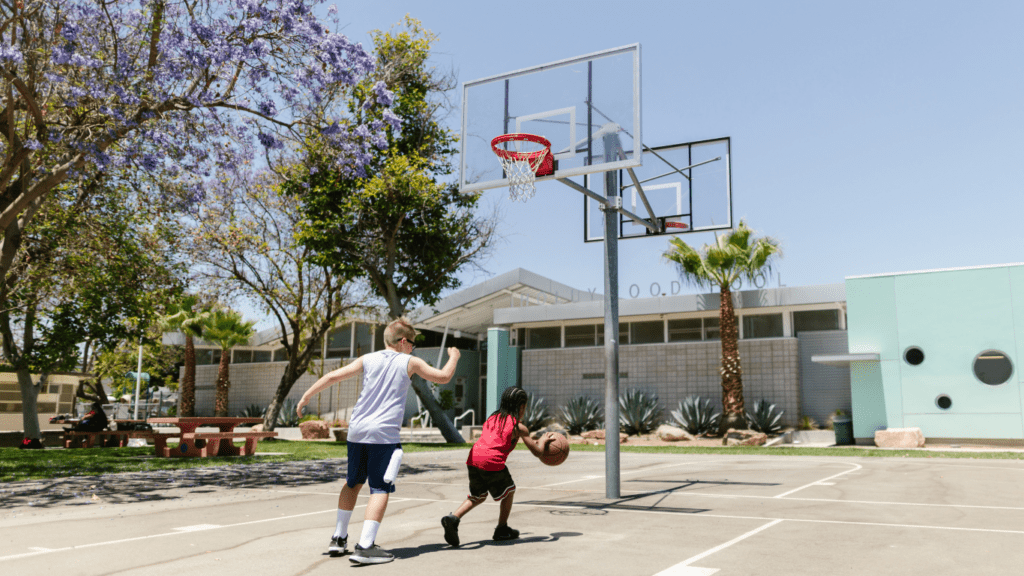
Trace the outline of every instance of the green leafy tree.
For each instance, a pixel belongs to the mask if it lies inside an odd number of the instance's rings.
[[[7,273],[0,283],[0,338],[4,361],[17,373],[22,402],[23,422],[26,438],[40,438],[36,402],[39,391],[45,387],[50,373],[75,369],[78,364],[82,343],[90,342],[98,348],[108,348],[123,340],[137,340],[144,327],[150,324],[163,304],[179,289],[180,268],[175,264],[176,242],[169,220],[157,216],[167,205],[147,202],[131,182],[106,175],[81,187],[56,189],[33,213],[32,222],[17,230],[11,228],[5,242],[14,242],[18,248],[3,252],[11,260],[0,265]],[[40,374],[37,384],[32,382],[32,374]]]
[[[239,345],[247,343],[254,333],[253,327],[256,322],[243,320],[241,313],[231,310],[215,308],[206,320],[204,327],[204,340],[217,344],[221,349],[221,354],[216,385],[215,416],[228,416],[230,380],[229,368],[232,348]]]
[[[186,295],[176,301],[171,303],[166,314],[160,317],[159,326],[164,330],[176,330],[181,331],[185,338],[184,360],[184,372],[180,386],[179,401],[181,416],[186,417],[193,417],[195,413],[195,377],[196,371],[195,338],[202,337],[203,327],[210,314],[209,310],[200,305],[198,297],[194,295]]]
[[[738,348],[738,329],[731,291],[733,284],[744,279],[752,282],[761,274],[770,275],[776,258],[782,256],[779,242],[769,237],[753,238],[754,232],[741,220],[737,228],[721,236],[716,235],[716,244],[706,245],[699,251],[688,245],[679,237],[671,239],[669,250],[664,253],[665,258],[675,263],[682,281],[700,288],[711,289],[717,286],[720,291],[721,377],[723,414],[719,426],[720,434],[730,428],[742,428],[745,423],[741,360]]]
[[[319,139],[310,137],[305,162],[292,168],[281,189],[302,199],[303,224],[297,239],[312,250],[311,261],[334,268],[348,277],[364,279],[375,297],[384,303],[389,317],[398,318],[417,305],[436,303],[442,292],[460,286],[456,272],[468,266],[478,266],[492,245],[497,217],[477,217],[479,195],[461,195],[455,185],[444,178],[452,174],[457,137],[442,124],[450,91],[455,85],[454,75],[441,73],[427,62],[437,36],[422,27],[417,20],[407,17],[402,27],[386,32],[372,31],[377,67],[366,80],[354,86],[350,113],[354,122],[371,125],[385,122],[392,113],[402,119],[399,128],[386,127],[387,145],[367,163],[364,177],[350,178],[335,168],[330,160],[337,155]],[[442,412],[429,385],[416,379],[414,389],[449,442],[462,440]],[[367,109],[357,105],[377,90],[381,82],[394,94],[391,109]]]
[[[345,316],[363,309],[364,296],[333,267],[310,261],[311,249],[298,243],[294,234],[301,218],[297,197],[279,193],[274,173],[264,172],[247,178],[232,178],[219,181],[209,189],[203,208],[190,235],[190,252],[200,279],[209,292],[221,294],[226,299],[241,299],[257,306],[273,318],[285,350],[286,364],[273,399],[264,414],[264,427],[273,431],[285,400],[295,383],[310,367],[313,359],[320,356],[325,335]]]

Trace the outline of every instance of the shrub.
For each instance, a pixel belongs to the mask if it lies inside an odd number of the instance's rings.
[[[296,412],[298,401],[288,399],[284,401],[279,412],[277,422],[277,426],[286,427],[296,427],[300,424],[300,419]],[[305,412],[305,408],[302,410]]]
[[[690,396],[678,403],[678,409],[671,412],[674,423],[691,434],[696,435],[717,432],[721,414],[715,412],[709,399],[705,400],[697,396]]]
[[[805,415],[801,417],[798,428],[801,430],[813,430],[817,429],[817,422],[809,416]]]
[[[239,413],[239,417],[250,418],[261,418],[265,415],[266,409],[265,407],[261,407],[256,404],[251,404]]]
[[[600,428],[604,421],[603,410],[599,402],[589,397],[583,396],[577,396],[569,401],[567,405],[561,408],[561,419],[570,434],[579,434],[586,431]]]
[[[533,396],[530,396],[521,423],[527,427],[530,432],[540,429],[550,417],[550,415],[544,403],[544,399]]]
[[[658,396],[654,394],[649,394],[639,389],[630,389],[619,397],[619,406],[620,410],[619,419],[620,430],[630,435],[647,434],[654,430],[661,424],[662,416]]]
[[[780,423],[781,417],[784,412],[780,411],[777,415],[772,413],[775,408],[775,404],[770,404],[765,400],[760,400],[754,403],[754,409],[753,413],[747,413],[746,416],[750,428],[756,431],[768,434],[773,434],[781,430],[782,427]]]
[[[298,421],[299,424],[310,421],[316,421],[321,419],[317,416],[312,414],[308,414],[301,417]]]

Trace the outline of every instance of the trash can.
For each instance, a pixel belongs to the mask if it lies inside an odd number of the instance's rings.
[[[833,419],[833,423],[835,435],[835,441],[836,445],[855,445],[853,434],[852,418],[844,416],[840,416]]]

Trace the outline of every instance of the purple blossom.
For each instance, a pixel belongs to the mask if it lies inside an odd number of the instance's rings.
[[[42,144],[38,141],[30,138],[24,142],[24,147],[28,149],[35,150],[39,150],[43,148]]]
[[[391,106],[394,100],[394,96],[393,92],[389,90],[383,81],[378,81],[373,88],[373,91],[376,96],[376,102],[383,106]]]

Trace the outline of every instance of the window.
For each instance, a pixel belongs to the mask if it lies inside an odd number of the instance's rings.
[[[252,350],[234,350],[233,357],[233,363],[252,363]]]
[[[904,356],[905,361],[909,364],[915,366],[920,364],[924,361],[925,357],[923,350],[915,346],[911,346],[905,351]]]
[[[371,347],[373,335],[369,324],[357,323],[356,326],[356,333],[355,358],[371,352]]]
[[[527,349],[558,348],[561,344],[561,327],[548,327],[546,328],[530,328],[526,330],[527,334]]]
[[[668,321],[668,342],[695,341],[702,340],[702,319],[676,319]]]
[[[703,319],[703,331],[704,339],[713,341],[720,340],[720,319],[716,317],[714,318],[707,318]]]
[[[619,327],[619,345],[626,345],[630,343],[629,334],[629,323],[624,323],[620,322]],[[597,344],[603,346],[604,344],[604,324],[597,324]]]
[[[286,348],[283,347],[278,349],[274,350],[273,355],[273,362],[282,362],[288,360],[288,354]]]
[[[743,339],[749,339],[780,337],[783,336],[783,323],[782,314],[768,314],[766,315],[746,315],[742,316],[743,328]]]
[[[982,382],[988,385],[999,385],[1004,383],[1009,380],[1014,368],[1009,358],[1002,352],[995,350],[987,350],[975,357],[973,367],[975,376]]]
[[[819,310],[801,311],[793,312],[793,324],[794,336],[804,331],[839,330],[839,317],[838,310],[832,310]]]
[[[258,350],[253,352],[253,363],[259,363],[270,362],[272,359],[272,351]]]
[[[565,347],[577,347],[594,346],[598,345],[598,329],[599,325],[584,325],[580,326],[565,326]],[[603,326],[600,326],[601,330],[601,340],[603,340]]]
[[[664,343],[664,323],[661,321],[648,321],[646,322],[636,322],[630,323],[630,344]]]

